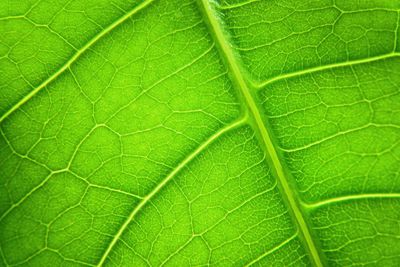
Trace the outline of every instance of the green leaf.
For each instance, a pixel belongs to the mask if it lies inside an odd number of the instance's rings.
[[[286,0],[144,0],[140,1],[110,0],[22,0],[0,2],[0,266],[193,266],[204,265],[227,266],[400,266],[400,23],[400,0],[322,0],[308,1]]]

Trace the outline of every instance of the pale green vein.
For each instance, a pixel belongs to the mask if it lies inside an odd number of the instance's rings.
[[[54,171],[50,171],[48,175],[38,184],[35,186],[19,200],[15,203],[10,206],[0,217],[0,223],[9,214],[23,203],[31,196],[37,191],[41,188],[56,174],[65,173],[69,172],[70,173],[87,184],[90,187],[102,189],[126,195],[140,199],[142,199],[142,197],[138,195],[127,192],[120,190],[104,186],[95,184],[89,182],[72,171],[68,169],[70,167]]]
[[[267,256],[280,249],[289,243],[295,238],[297,237],[298,233],[295,233],[295,234],[285,240],[273,248],[269,250],[262,254],[258,257],[247,264],[244,266],[248,267],[253,265]]]
[[[96,35],[87,43],[81,48],[60,68],[53,74],[23,98],[6,112],[0,117],[0,123],[6,119],[10,115],[17,110],[24,104],[37,94],[40,91],[47,86],[58,77],[66,70],[86,51],[95,44],[99,40],[128,19],[133,15],[147,6],[155,0],[147,0],[140,4],[134,7],[134,8],[104,29],[98,34]]]
[[[400,56],[400,53],[396,52],[391,53],[373,57],[367,58],[336,63],[324,65],[293,72],[277,76],[266,81],[252,85],[256,88],[260,89],[270,84],[278,81],[287,79],[300,76],[302,75],[314,73],[326,70],[328,70],[342,67],[351,66],[374,62]]]
[[[224,10],[228,9],[232,9],[241,7],[257,2],[261,1],[259,0],[248,0],[250,1],[246,1],[234,4],[224,6],[222,5],[217,5],[219,9]]]
[[[186,69],[192,66],[197,62],[200,60],[209,53],[211,52],[214,47],[214,44],[211,44],[208,48],[199,55],[194,58],[193,60],[176,69],[176,70],[161,78],[151,85],[145,89],[143,90],[134,98],[114,112],[106,121],[106,123],[108,122],[117,115],[117,114],[131,105],[141,97],[147,93],[152,89],[165,81],[181,72]]]
[[[367,194],[351,195],[332,198],[321,201],[320,201],[313,203],[306,203],[302,202],[301,204],[306,208],[311,209],[335,203],[344,202],[352,200],[356,200],[375,199],[400,199],[400,193],[369,193]]]
[[[294,152],[299,151],[310,148],[328,141],[339,137],[342,136],[360,131],[370,128],[374,127],[377,128],[389,128],[400,129],[400,125],[390,124],[383,124],[369,123],[362,126],[356,128],[352,128],[347,130],[341,131],[332,135],[323,138],[305,145],[299,147],[289,148],[279,148],[283,151],[288,152]]]
[[[299,206],[283,170],[281,162],[271,138],[266,128],[258,108],[247,84],[242,74],[242,71],[238,63],[235,58],[232,48],[226,39],[225,34],[214,12],[213,8],[207,0],[201,0],[199,6],[203,10],[205,18],[215,39],[219,46],[222,54],[225,59],[227,64],[231,71],[233,80],[242,94],[248,110],[254,120],[264,145],[272,160],[278,179],[283,191],[283,193],[295,217],[297,223],[303,236],[314,263],[317,266],[323,266],[318,252]]]
[[[78,266],[95,266],[95,265],[82,261],[76,259],[70,258],[65,257],[59,250],[48,248],[45,249],[47,250],[57,254],[66,261],[69,262],[76,264],[78,264]]]
[[[400,28],[399,29],[400,25],[400,11],[397,11],[397,19],[395,31],[394,45],[393,52],[396,52],[397,50],[398,40],[398,36]]]
[[[42,24],[38,24],[32,20],[27,17],[23,18],[30,23],[35,27],[39,28],[43,28],[47,30],[52,34],[53,34],[59,38],[73,49],[73,50],[78,51],[79,49],[67,39],[61,35],[61,34],[54,30],[48,25]]]
[[[2,17],[1,16],[0,21],[8,20],[17,19],[24,19],[25,17],[25,15],[16,15],[14,16],[10,16]]]
[[[236,207],[226,212],[224,216],[211,226],[200,233],[192,235],[183,245],[174,252],[169,255],[160,265],[160,267],[164,266],[175,256],[191,243],[194,239],[198,237],[202,237],[216,227],[225,220],[227,219],[228,215],[232,214],[241,208],[255,199],[269,192],[270,192],[276,188],[276,183],[267,189],[254,195],[240,204]],[[262,161],[257,163],[252,166],[253,167],[260,164],[265,162],[265,158],[264,157]],[[277,215],[280,216],[282,215]],[[272,218],[267,218],[270,219]]]
[[[0,244],[0,257],[2,260],[2,262],[6,265],[4,266],[9,266],[4,255],[3,250]]]
[[[140,202],[132,211],[126,220],[121,226],[108,246],[101,258],[97,266],[102,266],[113,248],[119,239],[127,228],[130,223],[138,213],[155,195],[161,191],[168,182],[172,179],[191,161],[204,151],[210,144],[216,140],[221,136],[231,130],[243,124],[248,121],[247,113],[242,118],[228,125],[221,129],[200,145],[190,154],[174,169],[147,195],[143,198]]]
[[[67,171],[66,169],[62,169],[62,170],[53,171],[48,174],[41,182],[34,187],[23,197],[17,202],[13,204],[2,214],[0,218],[0,222],[11,212],[16,208],[19,206],[29,197],[40,188],[44,186],[51,177],[55,174],[61,173]]]

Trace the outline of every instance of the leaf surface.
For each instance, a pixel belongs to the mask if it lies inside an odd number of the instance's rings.
[[[399,266],[400,260],[400,80],[400,1],[337,1],[197,0],[155,0],[133,1],[113,0],[1,1],[0,9],[0,266],[193,266],[206,265],[225,266]]]

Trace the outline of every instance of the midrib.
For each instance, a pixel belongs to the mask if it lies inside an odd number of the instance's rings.
[[[269,153],[282,190],[282,194],[286,199],[291,209],[307,247],[311,255],[313,261],[316,266],[323,266],[319,253],[316,247],[311,234],[293,191],[289,184],[284,172],[281,161],[276,150],[270,135],[264,123],[260,112],[249,88],[249,86],[242,75],[242,71],[226,38],[222,28],[208,0],[197,0],[201,3],[199,5],[202,11],[204,18],[208,25],[211,33],[227,65],[231,72],[231,78],[236,85],[240,92],[251,117],[253,119],[266,151]]]

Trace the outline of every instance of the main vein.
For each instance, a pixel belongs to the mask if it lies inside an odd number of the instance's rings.
[[[134,14],[147,6],[155,0],[147,0],[136,6],[131,10],[108,26],[108,27],[104,28],[101,32],[96,35],[87,43],[81,48],[60,68],[43,82],[23,98],[19,101],[0,117],[0,123],[6,119],[10,115],[28,101],[40,91],[48,85],[58,77],[66,70],[86,51],[91,47],[99,40],[128,19]]]
[[[260,112],[254,99],[247,83],[242,75],[242,71],[227,40],[213,8],[208,0],[198,0],[201,1],[199,5],[203,12],[206,20],[214,37],[215,41],[218,45],[223,56],[231,72],[233,81],[235,82],[240,91],[250,115],[254,121],[263,143],[272,160],[280,184],[284,195],[292,211],[309,251],[316,266],[323,266],[322,262],[307,225],[297,200],[292,190],[286,177],[280,160],[270,135],[264,123]]]
[[[130,223],[138,213],[161,189],[174,177],[191,161],[195,158],[207,147],[213,142],[225,133],[245,123],[248,119],[247,114],[245,116],[238,120],[226,126],[213,135],[199,146],[189,155],[174,169],[146,196],[142,199],[138,205],[134,208],[120,228],[112,240],[104,253],[101,258],[97,266],[102,266],[113,248]]]

